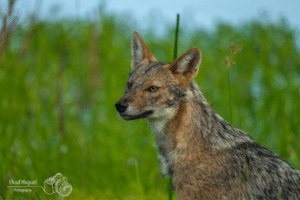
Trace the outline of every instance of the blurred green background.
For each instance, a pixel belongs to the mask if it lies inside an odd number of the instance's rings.
[[[37,185],[43,186],[46,179],[60,172],[73,187],[72,193],[65,199],[168,199],[168,179],[161,177],[161,167],[157,160],[157,153],[154,147],[154,137],[145,120],[124,121],[117,115],[114,105],[123,95],[130,68],[131,58],[130,44],[133,30],[139,28],[124,21],[116,15],[101,12],[99,21],[75,20],[33,21],[26,25],[17,25],[13,33],[8,34],[6,45],[1,44],[2,49],[0,68],[0,199],[64,199],[58,194],[48,195],[40,188],[36,188],[30,193],[14,193],[7,187],[10,179],[37,180]],[[212,32],[197,26],[191,33],[180,28],[178,50],[179,56],[194,46],[199,47],[202,52],[202,61],[199,72],[195,79],[209,102],[214,102],[214,111],[230,123],[230,113],[228,96],[228,67],[225,62],[226,56],[237,64],[230,66],[230,77],[232,106],[232,125],[246,132],[256,141],[279,155],[299,170],[300,162],[300,53],[295,41],[296,31],[291,28],[285,19],[276,23],[254,20],[235,26],[224,23],[218,23]],[[145,42],[159,61],[171,62],[173,57],[175,21],[163,36],[154,35],[155,27],[149,28],[146,33],[140,32]],[[234,55],[229,47],[233,43],[239,47],[240,52]]]

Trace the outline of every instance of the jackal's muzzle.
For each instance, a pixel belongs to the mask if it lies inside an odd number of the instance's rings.
[[[133,120],[142,118],[146,118],[152,114],[153,114],[153,111],[147,111],[142,113],[138,115],[136,115],[128,114],[131,112],[128,112],[129,107],[128,100],[126,99],[120,99],[115,105],[117,111],[122,118],[126,120]]]

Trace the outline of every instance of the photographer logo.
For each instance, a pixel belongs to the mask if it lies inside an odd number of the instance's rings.
[[[46,194],[51,195],[57,192],[60,196],[65,197],[69,195],[72,191],[72,186],[71,184],[67,182],[67,178],[62,176],[62,174],[58,173],[54,176],[49,178],[44,181],[44,187],[42,186],[37,186],[37,180],[32,181],[22,180],[21,179],[17,180],[10,179],[9,182],[9,186],[7,186],[13,190],[13,192],[32,192],[31,188],[38,187],[43,189]]]

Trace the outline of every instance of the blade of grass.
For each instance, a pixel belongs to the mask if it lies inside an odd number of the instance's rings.
[[[279,200],[281,200],[281,196],[282,192],[283,183],[285,176],[285,174],[286,170],[284,169],[283,177],[282,178],[280,191],[279,196]]]
[[[230,64],[228,67],[228,90],[229,100],[230,114],[230,124],[232,125],[233,120],[232,117],[232,103],[231,92],[230,77]]]
[[[176,24],[175,37],[174,52],[174,58],[173,56],[174,60],[177,59],[177,54],[178,44],[178,40],[179,26],[179,16],[180,18],[179,14],[177,14],[177,18],[176,22],[178,22]]]
[[[181,15],[177,14],[176,26],[175,35],[174,53],[174,55],[173,60],[177,59],[177,55],[178,43],[179,25],[179,20],[180,16]],[[172,179],[170,176],[169,181],[169,189],[168,187],[169,193],[169,200],[172,200],[173,192]]]
[[[252,200],[251,190],[250,179],[249,175],[248,166],[247,162],[245,160],[245,168],[247,180],[247,186],[249,194],[250,200]]]

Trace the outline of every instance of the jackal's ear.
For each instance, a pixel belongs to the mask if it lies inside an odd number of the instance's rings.
[[[132,70],[140,63],[143,62],[153,61],[157,61],[153,55],[150,50],[143,41],[141,37],[137,31],[134,31],[131,44],[132,62],[131,64]]]
[[[185,77],[188,81],[195,77],[197,75],[199,66],[201,62],[201,52],[199,48],[195,47],[185,53],[180,57],[172,62],[168,67],[170,71],[174,74],[180,74]]]

